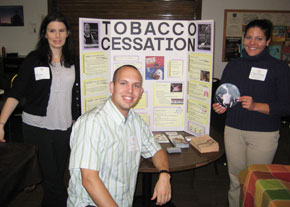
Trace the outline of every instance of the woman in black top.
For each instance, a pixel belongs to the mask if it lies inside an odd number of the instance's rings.
[[[57,207],[62,207],[66,206],[66,202],[67,194],[63,179],[66,163],[72,122],[80,115],[79,80],[79,72],[74,60],[72,52],[71,37],[70,27],[65,17],[59,13],[54,13],[45,17],[41,25],[40,32],[40,39],[35,50],[28,55],[20,69],[18,76],[14,80],[12,89],[8,92],[8,97],[3,107],[0,118],[0,141],[5,143],[4,136],[4,126],[13,111],[21,100],[25,97],[25,100],[22,117],[23,121],[23,134],[25,143],[33,144],[38,147],[39,157],[39,161],[43,176],[43,180],[42,185],[44,193],[42,202],[42,206]]]
[[[288,64],[271,56],[268,49],[271,40],[272,24],[269,20],[254,20],[247,25],[245,29],[244,40],[244,47],[241,58],[235,59],[228,63],[223,72],[221,83],[232,83],[238,87],[241,95],[236,106],[227,109],[218,103],[213,103],[213,108],[217,113],[221,114],[227,111],[226,117],[225,136],[225,145],[230,181],[230,187],[228,195],[230,207],[239,207],[240,185],[237,177],[240,171],[246,168],[251,164],[271,164],[278,145],[280,122],[280,118],[290,114],[290,70]]]

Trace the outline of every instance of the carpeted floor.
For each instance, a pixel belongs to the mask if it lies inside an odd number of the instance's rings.
[[[175,207],[227,207],[227,193],[229,182],[225,155],[218,160],[216,162],[218,170],[216,174],[213,163],[193,170],[175,173],[172,174],[172,196],[173,194],[172,202]],[[281,136],[279,142],[278,150],[274,159],[274,163],[285,164],[290,165],[290,129],[288,123],[282,123],[280,133]],[[9,207],[41,207],[40,203],[42,196],[42,189],[40,185],[37,185],[35,190],[30,192],[21,191],[10,204]],[[142,206],[142,199],[140,199],[142,192],[141,175],[139,175],[136,190],[136,198],[134,201],[134,206],[137,207]],[[153,175],[153,187],[158,175]]]

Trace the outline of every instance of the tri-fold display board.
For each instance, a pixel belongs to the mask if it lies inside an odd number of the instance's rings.
[[[143,83],[144,93],[139,103],[135,106],[135,110],[145,121],[152,131],[184,131],[197,136],[209,134],[211,103],[213,64],[213,50],[214,24],[212,20],[185,21],[177,20],[119,20],[79,18],[79,32],[80,47],[82,113],[102,104],[110,95],[109,84],[115,70],[122,65],[133,65],[137,67],[143,76]]]

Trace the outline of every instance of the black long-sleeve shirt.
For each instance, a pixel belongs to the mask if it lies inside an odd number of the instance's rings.
[[[39,56],[37,52],[31,52],[25,59],[19,71],[18,75],[15,79],[13,83],[13,87],[9,90],[7,96],[12,97],[20,101],[25,97],[25,104],[23,110],[28,113],[34,115],[42,116],[46,116],[47,108],[50,94],[51,82],[51,78],[47,79],[36,80],[34,68],[37,67],[49,67],[50,78],[52,77],[51,70],[48,63],[44,65],[40,64],[40,60]],[[79,71],[77,66],[75,64],[75,82],[73,87],[72,96],[72,116],[75,121],[80,115],[80,98]]]
[[[266,132],[279,130],[280,126],[280,120],[281,116],[290,115],[290,70],[288,64],[271,56],[267,48],[256,56],[249,56],[244,49],[242,52],[243,57],[232,61],[228,63],[223,72],[221,83],[230,83],[234,84],[239,88],[241,96],[251,96],[256,103],[268,103],[270,110],[270,114],[268,115],[258,112],[249,110],[242,108],[241,103],[239,103],[235,106],[227,110],[226,125],[238,129],[252,131],[262,131]],[[267,73],[264,81],[250,79],[249,76],[253,67],[266,69]]]

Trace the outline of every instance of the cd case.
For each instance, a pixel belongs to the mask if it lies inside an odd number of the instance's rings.
[[[169,138],[174,146],[176,147],[183,148],[189,148],[189,144],[181,134],[177,134],[179,135],[173,135],[169,136]]]

